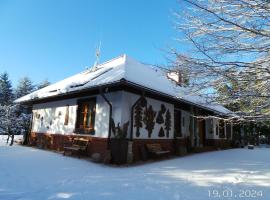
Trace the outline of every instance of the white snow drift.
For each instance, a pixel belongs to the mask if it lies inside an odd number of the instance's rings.
[[[197,154],[180,158],[157,162],[136,166],[124,167],[106,166],[75,158],[65,157],[60,154],[27,147],[17,146],[10,147],[1,145],[0,150],[0,199],[7,200],[24,199],[22,200],[51,199],[68,199],[83,200],[87,199],[126,200],[193,200],[222,199],[227,198],[219,198],[209,197],[209,191],[217,190],[221,191],[228,190],[234,191],[234,195],[239,195],[241,191],[249,191],[254,190],[259,192],[263,195],[255,198],[242,198],[235,196],[230,199],[269,199],[270,195],[270,148],[264,148],[252,150],[244,149],[237,149]]]

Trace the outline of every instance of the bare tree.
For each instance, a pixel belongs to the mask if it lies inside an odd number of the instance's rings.
[[[253,119],[270,120],[270,57],[269,53],[270,47],[270,5],[269,1],[263,0],[183,0],[183,5],[180,11],[176,13],[176,29],[185,34],[185,40],[179,38],[180,44],[187,42],[191,43],[191,50],[187,53],[172,48],[172,52],[175,57],[173,65],[180,70],[189,69],[188,77],[190,86],[193,92],[201,95],[205,95],[226,105],[231,105],[231,109],[233,109],[247,119]]]

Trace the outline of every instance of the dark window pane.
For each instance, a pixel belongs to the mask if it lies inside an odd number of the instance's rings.
[[[174,113],[174,127],[175,137],[182,137],[181,126],[181,111],[177,110],[175,110]]]

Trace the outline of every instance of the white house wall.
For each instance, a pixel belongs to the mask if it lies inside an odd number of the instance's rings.
[[[213,122],[214,132],[213,139],[219,139],[219,120],[215,118],[213,118]]]
[[[233,133],[233,129],[232,122],[228,121],[225,121],[225,135],[227,139],[232,139]],[[230,138],[229,135],[227,135],[227,129],[230,129],[230,134],[231,132]]]
[[[57,101],[33,105],[33,116],[32,131],[38,133],[63,134],[74,134],[76,125],[77,111],[77,102],[79,98],[74,98],[72,99]],[[147,106],[151,105],[156,113],[155,120],[155,125],[150,139],[174,139],[174,105],[169,103],[150,98],[146,98],[148,104]],[[122,91],[107,93],[104,94],[111,103],[112,105],[112,117],[114,120],[116,126],[118,124],[122,127],[125,123],[129,122],[128,133],[128,137],[130,137],[131,127],[131,109],[134,104],[141,96],[128,92]],[[100,94],[96,96],[95,136],[93,137],[98,137],[107,138],[109,130],[109,105]],[[182,110],[181,113],[181,128],[183,137],[192,136],[192,137],[198,135],[198,125],[193,124],[194,133],[190,133],[190,113]],[[169,132],[169,137],[166,137],[166,132],[164,124],[160,124],[156,123],[156,119],[161,108],[162,103],[171,114],[171,129]],[[216,125],[218,125],[218,119],[213,118],[213,134],[210,133],[211,128],[210,119],[206,121],[206,139],[219,139],[219,133],[216,134]],[[136,127],[133,127],[133,138],[138,139],[149,139],[148,132],[145,128],[145,123],[140,129],[140,136],[136,138]],[[158,134],[162,126],[165,133],[165,137],[159,137]],[[68,118],[68,124],[65,126],[65,120],[67,109],[69,113]],[[94,96],[84,97],[85,98],[93,97]],[[163,114],[164,119],[165,121],[165,114]],[[197,124],[196,119],[195,122]]]
[[[75,98],[71,99],[38,104],[33,104],[33,113],[32,132],[40,133],[61,134],[74,134],[75,129],[76,125],[77,111],[77,100],[82,98]],[[83,98],[96,97],[96,105],[95,128],[95,135],[92,137],[100,137],[104,138],[108,137],[109,123],[109,106],[105,100],[99,95],[95,96],[91,96]],[[105,95],[112,104],[113,108],[112,116],[114,119],[116,124],[120,122],[121,124],[122,102],[122,92],[114,92],[105,94]],[[68,106],[69,115],[68,124],[69,125],[65,125],[65,117]]]
[[[206,131],[205,129],[206,135],[206,139],[214,139],[215,137],[215,133],[214,128],[213,124],[214,125],[213,119],[209,118],[205,120],[205,127]]]
[[[33,115],[32,130],[33,132],[42,133],[55,133],[64,134],[73,133],[76,121],[76,109],[77,111],[76,99],[70,99],[68,100],[58,101],[33,105]],[[67,106],[69,110],[69,114],[68,125],[64,125]]]
[[[152,106],[154,111],[156,112],[155,120],[155,124],[151,137],[151,139],[173,139],[174,135],[174,105],[161,101],[150,98],[146,98],[147,102],[147,106]],[[140,98],[140,96],[129,92],[123,92],[123,99],[122,110],[123,108],[122,117],[122,122],[124,123],[128,121],[130,122],[131,116],[131,111],[132,107],[136,101]],[[161,124],[156,123],[156,119],[162,103],[170,113],[171,115],[171,129],[169,132],[169,137],[166,137],[166,131],[164,128],[164,124],[159,125]],[[145,128],[145,124],[143,122],[143,126],[144,127],[140,128],[140,136],[136,138],[136,127],[133,127],[133,138],[138,139],[150,139],[148,136],[148,132]],[[158,134],[161,128],[162,126],[163,128],[165,133],[165,137],[159,137]],[[129,125],[129,129],[128,133],[130,133],[130,129],[131,127]],[[163,116],[165,121],[165,113]]]
[[[108,132],[109,126],[108,127],[109,117],[109,109],[110,109],[108,104],[107,103],[101,96],[97,96],[96,101],[96,107],[95,124],[95,135],[93,136],[100,137],[104,138],[108,136]]]
[[[97,109],[98,107],[96,114],[95,125],[96,135],[100,137],[108,137],[109,125],[109,110],[110,108],[108,104],[103,98],[102,96],[98,96],[97,101]],[[117,91],[119,92],[115,92],[104,94],[108,100],[109,100],[112,105],[112,119],[113,119],[116,126],[118,125],[122,126],[122,116],[123,92],[121,91]]]
[[[206,139],[232,139],[233,131],[233,127],[231,122],[228,122],[224,121],[224,128],[225,136],[224,138],[220,138],[219,133],[219,120],[215,118],[211,118],[213,119],[206,119]],[[213,134],[210,133],[211,127],[210,121],[213,120]],[[227,128],[229,128],[231,132],[231,137],[227,136]],[[226,124],[229,124],[229,127],[226,126]],[[216,130],[216,126],[218,127]]]
[[[182,110],[181,113],[181,129],[182,135],[183,137],[187,137],[190,136],[190,116],[191,116],[189,112],[185,111]]]

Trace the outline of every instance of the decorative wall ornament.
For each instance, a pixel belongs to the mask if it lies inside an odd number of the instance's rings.
[[[159,112],[158,113],[156,120],[156,123],[161,124],[165,123],[164,122],[164,118],[163,115],[164,115],[166,111],[166,106],[165,108],[164,104],[161,104],[161,108]]]
[[[120,121],[117,125],[116,127],[115,124],[113,117],[112,119],[111,117],[111,129],[114,136],[114,138],[121,139],[126,139],[128,130],[129,122],[128,120],[126,123],[125,122],[121,128],[120,123]]]
[[[36,119],[40,119],[40,115],[37,111],[35,114]]]
[[[147,104],[146,99],[144,98],[142,98],[140,102],[135,106],[135,113],[134,120],[135,118],[134,127],[136,127],[136,137],[139,137],[140,135],[140,129],[143,125],[142,120],[143,122],[143,109]]]
[[[150,106],[145,108],[144,113],[143,121],[145,125],[145,128],[148,132],[148,137],[151,138],[151,135],[153,131],[155,124],[155,119],[156,113],[153,109],[151,105]]]
[[[69,119],[69,104],[66,105],[66,109],[65,118],[64,125],[68,125]]]
[[[165,135],[165,133],[163,127],[161,127],[159,132],[158,137],[164,137]]]
[[[166,136],[168,139],[169,135],[171,128],[171,114],[169,110],[170,109],[168,109],[165,116],[165,124]]]
[[[142,97],[140,103],[142,107],[147,107],[147,99],[144,97]]]

